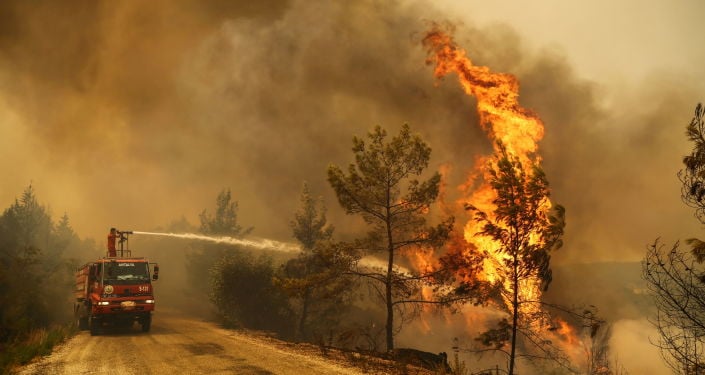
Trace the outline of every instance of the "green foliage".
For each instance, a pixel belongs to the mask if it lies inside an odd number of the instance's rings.
[[[264,255],[257,257],[234,246],[222,244],[206,244],[188,255],[188,266],[191,285],[196,291],[210,290],[210,299],[225,324],[229,326],[273,331],[286,336],[291,336],[292,319],[286,296],[275,286],[273,281],[275,270],[271,257]],[[214,214],[209,214],[205,209],[200,216],[200,230],[203,234],[238,238],[250,233],[253,228],[244,228],[238,222],[238,204],[233,200],[229,190],[223,190],[217,196]]]
[[[705,115],[705,108],[699,103],[696,107],[694,115],[686,130],[686,134],[689,140],[694,143],[692,152],[683,158],[683,163],[685,167],[679,174],[682,184],[682,197],[685,203],[696,209],[696,215],[702,223],[705,212],[705,122],[703,118]]]
[[[5,342],[23,335],[32,330],[45,327],[55,321],[68,318],[71,309],[64,306],[70,306],[69,296],[72,284],[71,264],[62,257],[67,247],[71,242],[65,240],[72,232],[66,214],[58,226],[54,225],[46,208],[38,203],[33,189],[30,185],[18,200],[6,210],[0,218],[0,342]],[[67,302],[62,304],[59,311],[51,303],[58,300]]]
[[[695,215],[701,222],[705,223],[705,123],[704,119],[705,113],[705,107],[699,103],[696,107],[693,118],[687,127],[686,134],[689,140],[694,144],[691,153],[683,158],[683,162],[685,169],[681,170],[678,175],[682,183],[682,198],[684,202],[696,210]],[[696,238],[690,238],[685,241],[690,247],[697,261],[701,263],[705,262],[705,242]]]
[[[384,143],[387,132],[378,126],[368,134],[369,143],[354,136],[352,150],[355,155],[356,164],[349,164],[347,176],[339,167],[333,165],[328,168],[328,180],[333,188],[342,207],[350,214],[360,214],[369,224],[378,225],[389,217],[400,216],[412,216],[428,208],[437,199],[440,179],[440,174],[436,173],[428,180],[421,182],[409,177],[420,175],[428,166],[431,150],[418,136],[411,134],[409,126],[405,124],[398,137],[394,137],[389,143]],[[402,196],[400,192],[405,181],[408,185],[408,192]],[[401,222],[397,224],[401,231],[405,223]]]
[[[294,236],[302,245],[301,253],[281,267],[274,282],[289,298],[292,306],[298,316],[298,322],[295,337],[302,340],[311,340],[325,335],[338,325],[342,313],[347,307],[354,284],[352,278],[346,274],[354,260],[345,246],[332,242],[333,227],[327,224],[323,202],[312,197],[306,184],[304,184],[301,199],[301,206],[290,223]]]
[[[33,189],[30,185],[0,217],[0,353],[0,368],[5,368],[13,363],[24,363],[36,355],[49,352],[53,345],[62,340],[70,333],[63,326],[70,326],[72,311],[71,307],[73,280],[73,271],[76,261],[69,259],[69,255],[79,255],[83,250],[93,249],[92,242],[80,240],[71,227],[68,215],[64,214],[56,225],[52,220],[49,211],[38,202]]]
[[[350,304],[355,283],[351,276],[346,273],[354,259],[347,253],[347,248],[342,244],[329,241],[317,242],[313,249],[303,252],[297,257],[292,259],[282,266],[275,279],[275,283],[289,298],[297,312],[298,320],[296,335],[298,339],[309,341],[322,338],[339,325],[341,317]]]
[[[216,198],[215,214],[210,214],[204,209],[199,216],[200,218],[200,232],[206,235],[227,236],[237,238],[241,237],[251,232],[253,228],[243,228],[238,222],[238,203],[232,199],[230,190],[222,190]],[[190,284],[196,293],[197,300],[202,290],[208,290],[210,286],[210,274],[212,269],[218,260],[222,258],[228,249],[232,249],[232,245],[206,243],[187,255],[188,266],[187,267]]]
[[[293,232],[294,237],[300,242],[304,250],[312,250],[319,241],[323,241],[330,240],[334,230],[333,226],[327,223],[325,206],[322,201],[318,201],[311,196],[308,186],[305,182],[300,199],[301,206],[295,214],[294,219],[290,221],[290,226]]]
[[[42,328],[34,330],[26,335],[22,340],[16,340],[10,345],[5,348],[0,345],[0,363],[0,374],[11,373],[11,368],[16,365],[22,365],[27,363],[37,356],[46,355],[50,354],[53,348],[70,337],[75,333],[75,327],[71,325],[57,325],[44,329],[46,328]]]
[[[255,258],[251,254],[236,250],[226,251],[222,258],[217,261],[211,271],[212,291],[211,297],[226,325],[254,329],[275,331],[288,337],[291,333],[292,321],[286,297],[273,283],[274,267],[271,258],[265,255]]]
[[[430,275],[408,274],[395,267],[398,261],[397,256],[406,251],[432,250],[443,245],[452,229],[453,219],[449,218],[436,226],[427,225],[427,213],[439,194],[440,174],[435,173],[425,180],[418,179],[428,166],[431,149],[418,135],[413,135],[408,125],[404,125],[398,135],[387,142],[385,130],[378,126],[368,134],[367,141],[354,136],[352,149],[356,162],[348,166],[347,173],[337,166],[331,165],[328,170],[328,181],[336,193],[339,202],[348,214],[359,214],[371,228],[367,237],[356,241],[355,247],[361,249],[365,255],[382,254],[388,265],[383,269],[358,269],[357,273],[371,281],[371,285],[386,308],[386,335],[387,351],[394,348],[393,334],[402,326],[394,323],[394,316],[404,313],[405,307],[420,301],[419,294],[421,283],[433,279]]]
[[[684,169],[679,172],[678,176],[682,184],[682,189],[681,196],[684,202],[691,207],[695,208],[695,216],[701,223],[705,223],[705,122],[704,118],[705,114],[705,107],[699,103],[696,107],[693,118],[687,127],[686,134],[689,140],[694,143],[692,152],[683,158]],[[690,246],[693,253],[697,261],[701,263],[705,262],[705,242],[696,238],[691,238],[686,240],[686,244]]]
[[[210,214],[204,209],[199,216],[200,220],[200,232],[207,235],[218,235],[236,237],[244,236],[252,231],[252,227],[245,229],[238,223],[237,213],[238,209],[238,203],[232,200],[231,191],[228,189],[220,192],[216,199],[216,207],[214,216]]]
[[[662,356],[674,373],[685,374],[703,373],[705,366],[705,356],[702,351],[705,346],[705,241],[695,238],[685,240],[691,251],[682,250],[678,242],[666,249],[658,240],[648,247],[642,266],[642,276],[653,299],[657,313],[649,319],[659,333],[659,338],[653,343],[661,350]],[[699,103],[696,107],[694,115],[686,130],[686,135],[693,144],[692,152],[683,158],[684,169],[679,172],[678,176],[682,184],[681,198],[689,206],[695,209],[695,216],[701,223],[705,223],[705,107]]]

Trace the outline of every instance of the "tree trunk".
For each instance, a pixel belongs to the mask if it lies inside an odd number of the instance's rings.
[[[392,298],[392,288],[391,279],[392,278],[388,277],[386,286],[387,310],[386,335],[386,345],[388,353],[394,349],[393,332],[393,306],[391,298]]]
[[[387,192],[386,223],[388,246],[388,264],[387,275],[385,283],[385,295],[387,312],[386,331],[386,344],[387,352],[391,352],[394,348],[393,331],[393,312],[393,303],[392,296],[393,276],[394,254],[394,248],[390,218],[390,198],[389,194],[390,188],[388,185]]]
[[[385,282],[386,292],[386,306],[387,310],[386,333],[386,344],[388,353],[394,349],[393,332],[393,312],[392,289],[392,282],[393,260],[393,251],[389,251],[389,260],[386,283]]]
[[[519,292],[518,277],[518,261],[515,254],[514,258],[512,279],[513,287],[512,314],[512,333],[511,344],[510,359],[508,375],[514,375],[514,367],[515,361],[517,328],[518,322],[518,296]]]
[[[307,336],[305,331],[305,327],[308,311],[310,296],[310,291],[311,290],[307,289],[304,294],[302,300],[302,309],[301,316],[299,321],[297,339],[300,339],[306,342]]]

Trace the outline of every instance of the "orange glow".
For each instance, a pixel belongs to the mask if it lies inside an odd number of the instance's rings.
[[[570,345],[577,344],[579,340],[573,327],[563,320],[558,317],[556,320],[558,324],[557,331],[561,338]]]
[[[531,174],[534,166],[540,166],[540,160],[538,143],[544,135],[544,125],[536,115],[518,104],[519,81],[510,74],[493,72],[487,67],[474,65],[464,50],[458,47],[450,36],[436,27],[427,33],[423,41],[429,53],[427,63],[433,64],[435,77],[439,79],[452,73],[456,74],[465,93],[476,98],[480,125],[493,145],[493,154],[476,156],[473,168],[459,189],[463,196],[458,203],[472,206],[488,215],[489,220],[494,221],[497,193],[489,183],[491,176],[490,171],[496,166],[494,156],[500,152],[497,142],[501,142],[510,158],[518,160],[522,164],[525,173]],[[503,293],[504,303],[507,308],[512,309],[511,292],[513,288],[511,281],[501,279],[509,255],[502,253],[502,244],[488,236],[477,235],[483,231],[484,224],[471,219],[464,224],[463,234],[456,234],[450,252],[458,252],[467,259],[475,259],[479,252],[485,255],[480,272],[462,269],[457,272],[458,278],[470,281],[479,279],[493,283],[503,283],[505,291],[511,293]],[[542,316],[547,317],[529,323],[538,332],[543,332],[547,340],[555,342],[569,353],[573,360],[578,358],[575,351],[581,342],[574,328],[568,322],[558,319],[553,325],[547,315],[543,315],[539,303],[522,303],[519,308],[521,316]],[[540,301],[542,293],[540,279],[523,277],[519,282],[519,302]],[[419,250],[408,257],[420,272],[432,271],[436,265],[432,252]],[[477,329],[483,325],[482,314],[466,306],[463,310],[468,327]],[[446,185],[441,186],[441,204],[443,212],[450,212],[446,199]],[[539,209],[546,216],[553,205],[549,199],[544,199]],[[530,243],[536,244],[540,239],[538,232],[529,236]],[[432,300],[431,289],[423,288],[424,299]],[[450,167],[444,166],[441,173],[443,183]],[[428,323],[423,319],[424,331],[429,329]]]
[[[488,67],[480,66],[475,66],[467,56],[465,51],[457,46],[449,35],[434,27],[424,38],[424,43],[434,54],[426,60],[431,64],[435,64],[434,74],[438,79],[452,73],[456,73],[465,92],[477,99],[477,110],[482,128],[486,131],[491,139],[501,141],[512,156],[519,157],[522,164],[534,157],[538,149],[537,142],[544,136],[544,126],[540,119],[533,113],[518,104],[518,96],[519,84],[517,79],[512,75],[504,73],[493,73]]]
[[[435,65],[434,76],[439,79],[452,73],[456,73],[462,87],[467,94],[477,99],[477,111],[482,128],[492,142],[496,154],[499,150],[496,142],[500,141],[504,145],[509,156],[518,159],[522,165],[528,166],[540,163],[538,153],[538,141],[543,137],[544,131],[543,123],[535,114],[519,105],[518,100],[519,82],[513,75],[493,72],[487,67],[474,65],[464,50],[458,47],[449,35],[435,27],[424,37],[424,44],[430,53],[427,63]],[[475,170],[471,173],[463,189],[467,192],[465,202],[490,215],[490,220],[496,207],[493,202],[497,196],[495,190],[488,184],[490,166],[493,161],[490,155],[476,158]],[[478,249],[488,255],[483,265],[484,277],[491,282],[500,282],[497,269],[508,256],[500,252],[500,244],[488,237],[476,235],[482,231],[482,224],[470,219],[464,226],[464,238],[470,245],[467,250]],[[541,293],[539,280],[526,280],[519,285],[521,301],[534,301],[540,298]],[[541,209],[547,210],[551,208],[551,203],[547,200]],[[533,304],[525,304],[523,308],[532,310]],[[505,285],[509,291],[512,287],[505,279]],[[525,168],[530,174],[531,168]],[[535,242],[538,236],[534,236]]]

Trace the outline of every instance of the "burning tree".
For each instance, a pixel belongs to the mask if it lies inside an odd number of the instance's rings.
[[[394,350],[394,333],[401,324],[395,322],[395,317],[405,312],[405,306],[425,301],[414,297],[420,292],[420,284],[425,280],[430,280],[434,275],[414,273],[397,267],[398,256],[405,251],[438,248],[446,241],[451,231],[453,222],[452,217],[434,227],[427,226],[426,213],[439,194],[440,174],[435,173],[425,181],[419,181],[415,177],[420,176],[428,165],[431,149],[418,135],[412,135],[408,125],[404,125],[399,135],[386,142],[387,132],[378,126],[368,134],[369,142],[356,137],[352,138],[356,164],[350,164],[347,174],[337,166],[333,165],[328,168],[328,180],[335,191],[340,204],[348,214],[359,214],[372,229],[365,240],[358,241],[356,246],[369,254],[386,254],[386,268],[373,270],[368,267],[355,271],[357,275],[369,279],[386,308],[386,346],[388,351]]]
[[[500,324],[499,328],[485,335],[491,335],[493,344],[501,345],[504,340],[510,340],[509,365],[509,375],[514,373],[518,332],[523,334],[530,341],[534,340],[537,316],[541,316],[534,292],[537,288],[546,290],[551,281],[550,252],[560,247],[564,224],[564,209],[557,204],[552,210],[549,198],[550,193],[546,176],[535,163],[527,168],[515,157],[509,156],[503,145],[498,144],[499,154],[488,169],[490,178],[489,183],[497,195],[493,202],[496,208],[490,212],[483,211],[468,203],[467,209],[473,211],[475,221],[482,225],[481,230],[475,234],[492,239],[492,246],[499,245],[494,251],[502,256],[493,258],[494,277],[502,283],[501,294],[509,309],[511,321]],[[540,342],[533,342],[540,346]]]
[[[469,259],[479,252],[484,255],[483,270],[479,277],[496,286],[499,296],[497,306],[508,313],[508,319],[501,320],[496,328],[482,334],[478,340],[495,350],[505,351],[509,357],[508,374],[514,374],[519,335],[525,344],[522,355],[528,358],[545,358],[555,360],[566,368],[569,363],[566,356],[555,346],[551,344],[551,338],[565,338],[566,344],[572,340],[569,333],[563,335],[540,297],[551,281],[550,252],[560,248],[564,225],[564,209],[551,203],[546,175],[541,170],[538,143],[544,135],[544,125],[538,115],[518,104],[519,81],[512,74],[492,72],[488,67],[474,65],[465,51],[456,44],[449,33],[436,24],[424,36],[423,43],[428,52],[427,63],[434,66],[434,75],[439,79],[455,73],[465,93],[476,98],[479,123],[494,145],[494,153],[490,156],[480,156],[466,186],[472,187],[465,199],[466,207],[474,213],[474,219],[466,223],[464,231],[465,246],[460,252]],[[589,314],[579,314],[561,307],[562,312],[585,319]],[[536,355],[527,352],[530,347],[539,351]],[[566,322],[558,321],[567,327],[566,332],[573,330]],[[509,351],[504,349],[509,341]]]
[[[656,305],[656,315],[650,320],[661,336],[655,345],[661,349],[662,356],[675,373],[684,374],[705,374],[705,242],[692,237],[685,242],[691,247],[690,251],[681,250],[677,242],[668,249],[657,241],[648,247],[642,267],[642,273]],[[698,104],[693,118],[687,128],[687,136],[694,144],[693,152],[682,160],[686,168],[680,171],[678,175],[682,183],[682,200],[696,210],[695,216],[701,223],[705,223],[705,123],[703,119],[705,111],[702,105]]]

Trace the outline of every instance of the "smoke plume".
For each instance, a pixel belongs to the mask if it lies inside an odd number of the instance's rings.
[[[325,167],[330,163],[345,165],[351,161],[350,139],[379,124],[393,132],[407,122],[432,145],[434,166],[453,165],[448,183],[451,188],[462,182],[474,155],[490,147],[475,122],[474,107],[451,79],[435,84],[418,39],[430,21],[447,17],[421,2],[357,2],[353,4],[271,1],[249,6],[249,2],[75,2],[71,3],[33,2],[2,2],[0,37],[0,95],[5,159],[0,164],[7,179],[0,197],[7,203],[31,182],[58,214],[66,211],[79,232],[98,237],[110,226],[148,228],[183,215],[193,219],[222,188],[230,187],[241,206],[243,223],[255,225],[258,236],[289,238],[286,218],[295,208],[302,181],[309,181],[314,192],[324,195],[334,219],[349,225],[350,220],[334,210],[335,201],[325,182]],[[598,84],[579,79],[562,56],[527,51],[510,28],[498,26],[480,30],[467,25],[457,28],[457,39],[479,64],[516,74],[521,81],[521,104],[538,112],[547,126],[542,152],[555,200],[567,207],[568,223],[566,257],[581,260],[638,258],[646,240],[656,236],[678,237],[690,218],[678,201],[678,185],[674,175],[687,146],[681,134],[695,99],[686,86],[655,79],[639,101],[608,108],[600,101]],[[679,223],[669,230],[663,223]]]

